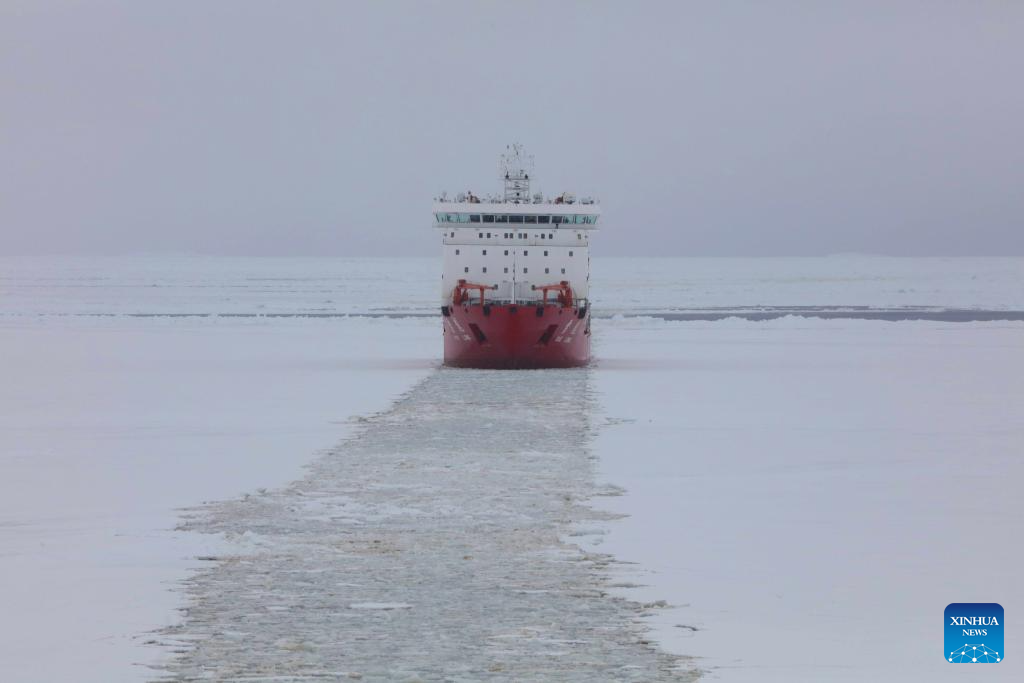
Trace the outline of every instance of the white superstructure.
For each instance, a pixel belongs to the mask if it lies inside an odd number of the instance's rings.
[[[589,284],[589,234],[598,227],[600,206],[589,199],[578,201],[568,192],[553,199],[530,194],[530,159],[523,156],[520,146],[514,144],[501,161],[505,191],[503,195],[482,199],[471,193],[460,194],[453,202],[443,195],[434,202],[435,227],[441,230],[444,254],[441,295],[442,304],[450,303],[453,289],[460,280],[488,287],[487,300],[497,303],[526,303],[542,298],[540,287],[568,281],[576,299],[587,299]]]

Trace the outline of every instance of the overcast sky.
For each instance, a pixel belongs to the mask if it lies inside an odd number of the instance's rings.
[[[290,2],[63,2],[4,0],[0,4],[0,252],[8,254],[173,252],[251,255],[435,255],[440,247],[430,221],[431,199],[441,191],[498,191],[497,158],[508,142],[521,141],[536,158],[535,187],[552,194],[567,190],[599,197],[606,217],[594,244],[596,254],[727,255],[812,255],[851,252],[926,255],[1024,255],[1024,1],[838,2]]]

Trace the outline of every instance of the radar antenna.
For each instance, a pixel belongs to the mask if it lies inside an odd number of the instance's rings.
[[[501,155],[499,166],[499,171],[502,173],[505,185],[504,202],[526,203],[530,202],[529,186],[530,176],[533,170],[533,155],[524,155],[522,145],[518,144],[509,145],[505,154]]]

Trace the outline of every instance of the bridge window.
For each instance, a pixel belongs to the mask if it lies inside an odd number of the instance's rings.
[[[508,216],[510,224],[511,223],[523,223],[523,216],[521,215],[510,215],[511,216]]]
[[[470,222],[480,223],[481,219],[480,215],[474,214],[470,216]]]
[[[525,219],[525,223],[529,223],[533,224],[537,223],[537,217],[532,215],[529,215],[524,217]]]
[[[543,215],[537,217],[538,223],[543,224],[548,224],[550,221],[551,216]]]
[[[508,216],[504,215],[496,215],[495,218],[495,222],[500,223],[507,223],[508,221]]]
[[[486,223],[494,223],[495,221],[495,216],[493,215],[483,215],[483,222]]]
[[[445,214],[440,213],[436,213],[435,216],[436,221],[440,223],[441,222],[445,222]]]

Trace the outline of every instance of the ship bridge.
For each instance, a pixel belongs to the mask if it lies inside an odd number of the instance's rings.
[[[588,197],[577,200],[573,194],[566,192],[554,197],[530,193],[532,158],[524,155],[520,146],[514,144],[499,164],[505,188],[503,194],[482,198],[469,191],[450,198],[445,194],[434,200],[434,226],[441,232],[444,255],[442,282],[442,303],[447,304],[460,280],[483,286],[485,301],[497,303],[527,303],[543,299],[545,288],[567,281],[578,299],[587,299],[589,287],[589,235],[598,228],[601,212],[599,203]]]

